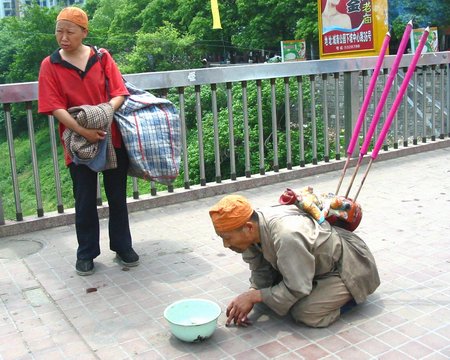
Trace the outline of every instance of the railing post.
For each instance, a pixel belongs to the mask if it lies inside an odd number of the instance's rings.
[[[1,194],[0,197],[0,225],[4,225],[5,223],[4,215],[3,204]]]
[[[352,134],[358,115],[360,92],[358,80],[358,72],[345,72],[344,75],[344,130],[345,148],[346,150],[351,139]],[[358,155],[359,151],[359,143],[357,142],[352,156]]]
[[[450,64],[448,64],[447,67],[447,90],[446,88],[447,96],[447,133],[450,138]]]

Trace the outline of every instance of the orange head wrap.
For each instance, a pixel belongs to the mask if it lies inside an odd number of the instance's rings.
[[[84,29],[88,29],[88,17],[86,13],[81,9],[77,7],[67,7],[63,9],[62,9],[57,17],[57,21],[64,20],[66,20],[78,25]]]
[[[216,231],[221,232],[228,232],[239,228],[245,224],[250,218],[253,212],[253,208],[245,197],[238,195],[227,195],[211,208],[209,212],[211,218]]]

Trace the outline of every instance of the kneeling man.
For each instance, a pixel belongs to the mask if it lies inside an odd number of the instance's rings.
[[[227,307],[227,325],[232,323],[245,326],[249,324],[248,315],[256,303],[262,302],[281,316],[289,312],[296,321],[312,327],[326,327],[338,319],[344,306],[360,304],[379,286],[380,281],[374,258],[363,240],[353,233],[325,222],[319,225],[310,215],[300,210],[295,205],[286,205],[254,210],[246,198],[239,195],[228,195],[211,208],[209,213],[217,235],[221,237],[225,247],[242,254],[244,261],[248,263],[251,271],[250,290],[237,296]]]

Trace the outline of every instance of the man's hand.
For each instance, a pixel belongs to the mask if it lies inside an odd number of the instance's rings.
[[[248,318],[248,314],[252,309],[255,303],[262,302],[261,291],[253,289],[242,294],[233,299],[227,308],[226,313],[227,318],[226,325],[228,327],[233,320],[235,325],[242,326],[247,326],[251,324]]]

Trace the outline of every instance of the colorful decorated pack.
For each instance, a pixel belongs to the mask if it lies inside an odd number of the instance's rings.
[[[316,195],[311,186],[307,186],[297,191],[287,188],[279,198],[279,203],[285,205],[295,205],[300,209],[308,213],[320,224],[326,220],[333,225],[346,229],[353,232],[358,226],[362,218],[362,209],[359,203],[355,202],[351,199],[341,196],[337,196],[331,193]]]

